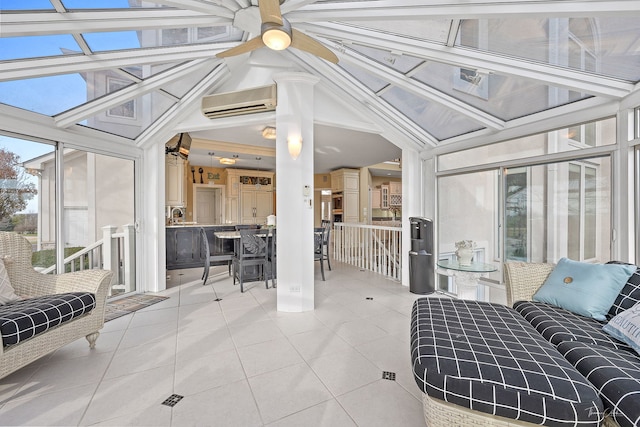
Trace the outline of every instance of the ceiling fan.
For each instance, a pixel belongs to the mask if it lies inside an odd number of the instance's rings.
[[[322,44],[313,38],[303,33],[292,28],[287,19],[282,16],[280,6],[285,0],[259,0],[258,3],[261,20],[261,35],[235,47],[219,53],[215,56],[222,58],[243,54],[260,48],[266,46],[274,50],[283,50],[289,47],[296,48],[310,53],[333,63],[338,63],[338,59],[336,55]]]

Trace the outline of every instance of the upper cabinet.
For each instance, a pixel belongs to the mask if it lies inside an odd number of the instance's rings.
[[[402,206],[402,186],[401,182],[395,181],[391,181],[389,184],[389,206],[392,207]]]
[[[274,214],[273,192],[275,187],[273,172],[252,170],[232,169],[226,169],[227,185],[226,218],[228,222],[239,224],[262,224],[266,223],[268,215]]]
[[[186,161],[177,156],[167,155],[165,158],[165,206],[186,206],[186,190],[185,167]]]

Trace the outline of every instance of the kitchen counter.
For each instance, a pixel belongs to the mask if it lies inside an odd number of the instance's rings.
[[[212,256],[233,254],[233,241],[228,239],[220,239],[215,236],[215,232],[224,231],[234,231],[236,226],[232,224],[218,225],[192,224],[180,224],[176,225],[166,226],[166,269],[170,270],[190,268],[204,267],[206,256],[202,239],[201,228],[204,228],[209,243],[210,251]],[[210,263],[212,265],[225,265],[229,262],[223,260]]]

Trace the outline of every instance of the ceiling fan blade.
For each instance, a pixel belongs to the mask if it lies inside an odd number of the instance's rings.
[[[277,24],[282,26],[283,22],[279,0],[259,0],[258,2],[262,23],[268,22]]]
[[[308,52],[335,64],[339,61],[337,56],[329,49],[313,38],[299,31],[292,29],[292,36],[291,47]]]
[[[244,54],[265,46],[260,35],[246,42],[225,51],[216,54],[216,57],[220,58],[224,58],[237,55]]]

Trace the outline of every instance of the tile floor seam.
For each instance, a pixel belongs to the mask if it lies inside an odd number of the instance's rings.
[[[180,301],[178,301],[178,314],[176,317],[176,330],[174,348],[173,378],[171,387],[173,394],[177,394],[184,395],[176,391],[176,377],[178,358],[178,342],[180,322],[179,309],[180,305]],[[175,406],[171,406],[170,409],[169,427],[173,427],[174,409]],[[160,404],[162,402],[157,402]]]
[[[127,325],[127,329],[125,329],[125,333],[123,333],[118,341],[118,343],[112,353],[109,362],[105,368],[89,400],[80,417],[78,422],[78,426],[82,425],[82,421],[83,421],[95,397],[97,392],[105,378],[106,374],[111,366],[115,357],[117,351],[125,336],[129,326],[133,317],[133,313],[122,317],[131,317]],[[99,336],[95,343],[98,344]]]
[[[254,391],[249,380],[245,366],[239,353],[237,344],[231,332],[230,325],[228,324],[226,316],[224,314],[224,310],[222,310],[224,321],[225,319],[225,325],[230,337],[234,347],[234,350],[241,366],[244,374],[244,381],[246,381],[252,396],[253,402],[256,408],[261,421],[262,426],[265,426],[265,421],[264,416],[258,404],[256,396]]]

